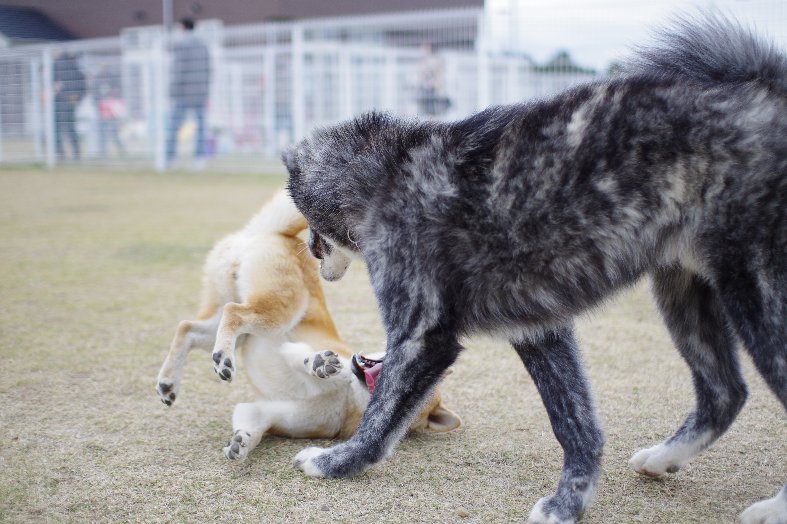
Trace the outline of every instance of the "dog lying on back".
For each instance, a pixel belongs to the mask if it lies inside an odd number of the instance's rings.
[[[163,403],[170,406],[176,399],[188,353],[195,347],[213,352],[214,369],[221,379],[230,382],[237,371],[237,352],[242,354],[249,381],[256,393],[255,401],[236,405],[232,416],[233,435],[223,451],[228,459],[245,459],[265,434],[299,438],[348,438],[353,434],[366,407],[382,366],[382,359],[355,355],[340,337],[328,311],[318,274],[318,267],[298,235],[308,225],[287,194],[282,190],[254,216],[244,229],[221,240],[208,255],[204,268],[201,306],[196,320],[185,320],[180,323],[158,376],[157,391]],[[434,394],[410,429],[446,433],[461,426],[460,418],[442,405],[439,394]]]

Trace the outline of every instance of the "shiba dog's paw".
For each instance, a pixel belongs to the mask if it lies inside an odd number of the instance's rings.
[[[220,350],[213,353],[212,358],[214,362],[214,370],[221,379],[230,382],[232,381],[232,377],[235,370],[233,360],[228,356],[225,357],[224,352]]]
[[[330,350],[320,352],[316,353],[310,357],[304,358],[304,364],[311,375],[321,378],[328,378],[337,374],[342,370],[343,365],[337,354]]]
[[[251,435],[250,433],[242,430],[236,430],[232,437],[223,450],[226,457],[231,460],[242,460],[246,459],[250,450],[249,446]]]
[[[168,406],[170,406],[175,402],[177,391],[177,385],[173,379],[159,379],[156,389],[161,401]]]

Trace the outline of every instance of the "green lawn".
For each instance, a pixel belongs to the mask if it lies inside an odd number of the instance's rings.
[[[263,441],[245,464],[228,462],[220,450],[230,435],[230,413],[234,403],[250,398],[242,377],[228,385],[215,378],[209,354],[193,353],[176,405],[167,409],[155,394],[155,378],[178,320],[192,316],[198,296],[201,264],[211,245],[223,235],[239,228],[284,179],[279,176],[2,170],[0,174],[0,351],[3,363],[0,384],[0,521],[70,521],[435,522],[523,522],[532,504],[555,487],[563,459],[538,396],[514,352],[498,341],[473,338],[442,389],[445,402],[465,419],[464,430],[440,437],[413,436],[402,443],[393,457],[354,480],[309,480],[291,467],[292,456],[311,442],[271,438]],[[773,496],[787,478],[787,422],[783,410],[743,358],[751,396],[738,421],[717,445],[675,475],[660,481],[642,479],[625,464],[633,451],[666,438],[692,406],[690,377],[662,326],[643,283],[579,323],[581,339],[609,439],[598,496],[583,523],[658,522],[732,522],[738,512],[757,499]],[[324,284],[332,310],[343,336],[362,352],[382,348],[384,337],[363,268],[355,264],[342,284]]]

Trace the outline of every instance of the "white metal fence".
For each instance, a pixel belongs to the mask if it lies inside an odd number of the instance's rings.
[[[211,165],[220,168],[258,167],[263,159],[276,159],[280,150],[313,129],[375,108],[410,117],[449,119],[465,116],[486,106],[545,96],[604,73],[574,64],[566,54],[538,64],[526,53],[494,50],[482,8],[447,10],[224,27],[219,21],[201,21],[193,34],[166,33],[160,26],[128,29],[116,38],[74,41],[63,44],[26,46],[0,50],[0,163],[88,164],[167,168]],[[206,83],[204,100],[198,84]]]

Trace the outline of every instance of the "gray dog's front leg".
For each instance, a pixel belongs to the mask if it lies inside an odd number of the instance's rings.
[[[528,522],[539,523],[575,523],[594,499],[596,483],[600,473],[600,466],[604,437],[597,419],[596,412],[575,339],[571,327],[548,331],[540,338],[512,342],[538,389],[548,413],[554,433],[564,452],[564,466],[556,492],[552,495],[539,500],[531,512]]]
[[[328,449],[313,447],[304,449],[294,458],[294,465],[308,475],[316,477],[350,477],[361,473],[375,463],[389,456],[398,442],[404,435],[428,398],[430,392],[448,367],[454,362],[461,348],[452,333],[435,330],[429,331],[419,339],[389,343],[381,374],[369,404],[363,416],[355,435],[348,441]]]

